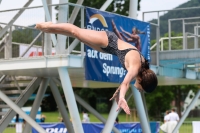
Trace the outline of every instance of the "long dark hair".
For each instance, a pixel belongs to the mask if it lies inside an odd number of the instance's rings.
[[[139,83],[142,87],[144,90],[144,91],[149,93],[154,91],[157,86],[158,82],[156,74],[151,70],[149,68],[149,64],[148,59],[147,61],[146,58],[144,63],[143,61],[140,69],[138,75],[141,79],[141,81]]]

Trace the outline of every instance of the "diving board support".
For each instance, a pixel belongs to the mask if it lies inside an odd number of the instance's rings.
[[[137,12],[138,4],[138,0],[130,0],[129,5],[129,16],[131,16],[133,18],[137,18]]]
[[[22,107],[28,99],[33,93],[37,88],[41,82],[41,78],[34,78],[25,89],[23,92],[23,96],[22,94],[19,99],[16,102],[15,100],[15,104],[16,104],[20,107]],[[0,124],[0,132],[4,132],[3,131],[8,125],[12,119],[16,114],[16,112],[14,111],[12,106],[9,107],[13,109],[12,110],[8,110],[10,111],[1,119]]]
[[[109,114],[108,119],[106,122],[105,126],[102,132],[103,133],[105,133],[112,132],[112,125],[114,125],[113,118],[114,120],[115,122],[115,118],[116,119],[118,114],[120,113],[122,109],[120,107],[119,111],[116,111],[116,110],[118,106],[117,107],[117,103],[114,99],[113,102],[113,104]],[[126,101],[128,102],[133,94],[131,93],[127,96]],[[116,130],[118,131],[113,130],[115,133],[118,133],[120,131]],[[116,127],[113,128],[114,129]]]
[[[80,9],[80,7],[76,6],[75,6],[73,10],[69,19],[69,23],[72,23],[73,24],[77,16]],[[82,4],[84,0],[78,0],[76,4],[82,5]]]
[[[47,4],[46,0],[42,0],[43,6],[45,12],[46,20],[48,21],[52,21],[51,18]],[[56,39],[55,34],[51,34],[51,38],[53,43],[54,48],[57,44],[57,42]]]
[[[39,108],[41,104],[42,100],[47,88],[50,78],[43,78],[39,88],[33,104],[31,109],[30,116],[32,119],[35,119],[36,116]],[[23,133],[30,133],[31,129],[31,125],[28,123],[27,122],[23,131]]]
[[[49,33],[44,33],[44,34],[43,38],[44,36],[44,42],[42,46],[43,47],[43,51],[41,52],[45,53],[42,55],[52,55],[52,47],[51,34]],[[48,7],[50,16],[52,16],[52,7]],[[47,4],[52,4],[52,0],[47,0],[47,2],[46,0]],[[48,21],[46,18],[45,21]]]
[[[74,128],[75,133],[84,133],[81,121],[78,110],[74,94],[71,83],[68,71],[66,67],[61,67],[59,68],[58,69],[58,70],[60,77],[63,88],[63,89],[65,96],[67,104],[69,109],[70,115],[72,119],[72,123]]]
[[[59,110],[62,116],[64,122],[67,128],[67,131],[70,133],[74,133],[74,131],[71,123],[70,121],[70,117],[69,119],[68,113],[66,109],[65,105],[61,97],[61,95],[58,89],[58,87],[57,87],[55,82],[53,82],[55,81],[51,79],[50,86],[50,88],[53,94],[55,100],[57,104]],[[58,85],[62,86],[61,83]]]
[[[59,67],[58,70],[60,77],[63,88],[63,89],[65,96],[69,109],[70,114],[72,118],[72,122],[74,129],[75,133],[83,133],[83,129],[82,124],[80,119],[78,110],[77,106],[73,92],[73,91],[68,71],[66,67]],[[45,12],[45,14],[47,21],[51,21],[51,19],[47,5],[46,1],[44,0],[42,0],[43,5]],[[54,34],[51,34],[51,38],[54,46],[58,45],[57,44],[56,39]],[[60,53],[64,51],[59,51],[57,47],[56,49],[56,53],[60,54]],[[60,35],[61,38],[58,40],[60,40],[59,42],[64,39],[64,37]],[[59,18],[59,22],[63,21],[63,20],[60,16]],[[60,13],[61,12],[65,10],[65,9],[63,10],[59,10],[59,15]],[[65,1],[60,1],[60,3],[63,2],[67,2]]]
[[[148,117],[149,119],[148,115],[149,116],[148,114],[146,102],[145,96],[143,91],[142,93],[141,91],[141,95],[144,107],[146,116],[148,121],[149,121]]]
[[[145,116],[148,116],[144,114],[146,114],[143,103],[141,95],[139,91],[135,88],[133,84],[131,84],[131,87],[135,103],[137,111],[139,115],[141,125],[142,129],[142,132],[147,133],[151,133],[150,127],[147,117]]]
[[[66,48],[67,53],[65,54],[70,54],[73,50],[78,44],[80,41],[78,39],[74,39],[73,41],[67,49]]]
[[[7,38],[6,37],[6,41],[4,47],[4,55],[5,57],[3,58],[7,59],[12,58],[12,25],[9,30],[9,34]]]
[[[3,101],[8,105],[13,108],[13,110],[21,116],[29,123],[39,132],[42,133],[46,133],[46,131],[40,126],[29,116],[22,110],[20,110],[22,109],[18,106],[12,101],[1,91],[0,92],[0,96]]]
[[[176,126],[172,133],[176,133],[184,121],[188,115],[190,111],[194,106],[194,105],[198,99],[200,95],[200,90],[199,90],[195,97],[193,99],[189,106],[188,106],[186,110],[182,116],[180,120]]]
[[[114,0],[107,0],[102,6],[99,10],[104,11],[105,11],[112,2]]]
[[[112,128],[117,117],[119,111],[116,111],[116,110],[118,106],[116,101],[114,99],[113,102],[110,112],[108,116],[108,118],[104,127],[102,133],[110,133],[112,130]],[[121,133],[118,131],[116,132],[114,133]]]
[[[75,97],[78,103],[80,104],[86,109],[90,112],[102,122],[105,124],[106,123],[106,119],[101,116],[101,114],[100,114],[93,108],[80,97],[76,94],[74,92],[75,96]],[[114,128],[112,124],[111,130],[112,128],[115,133],[119,133],[119,131],[115,126]]]
[[[159,55],[160,47],[159,43],[160,33],[159,22],[157,27],[156,25],[156,43],[157,41],[156,50],[156,65],[159,66],[160,66],[160,56]]]
[[[79,96],[75,93],[74,93],[76,101],[86,109],[99,119],[101,122],[106,123],[106,119],[101,116],[101,114],[100,114],[93,108],[87,103]],[[58,79],[53,78],[53,81],[59,85],[62,86],[62,85]],[[115,133],[118,133],[120,131],[115,127],[112,128]]]
[[[67,36],[59,34],[57,36],[57,40],[56,53],[59,54],[65,54],[66,44],[66,40]],[[68,15],[69,6],[67,5],[59,5],[58,21],[58,23],[67,23]],[[60,4],[64,3],[68,3],[68,0],[60,0],[59,2]]]

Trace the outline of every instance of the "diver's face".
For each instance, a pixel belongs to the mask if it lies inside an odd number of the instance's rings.
[[[136,80],[134,85],[136,88],[137,89],[139,90],[137,91],[144,92],[144,90],[140,84],[141,80],[141,78],[140,77],[136,77]]]
[[[136,34],[136,29],[134,27],[132,30],[133,35],[134,34]]]

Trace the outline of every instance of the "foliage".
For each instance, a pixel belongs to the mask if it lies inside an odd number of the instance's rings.
[[[92,106],[95,110],[96,109],[100,112],[102,112],[109,111],[112,105],[112,101],[109,101],[109,100],[112,96],[115,90],[115,88],[98,88],[94,89],[84,88],[74,88],[74,92],[78,95],[85,101],[89,103],[91,107]],[[86,110],[81,106],[79,106],[79,110],[80,112],[84,110]],[[107,105],[104,105],[105,104]]]
[[[183,47],[183,39],[181,38],[177,38],[175,39],[171,39],[171,50],[178,50],[183,49],[182,45]],[[168,39],[167,39],[165,40],[163,40],[163,50],[168,50],[169,48],[168,40],[169,41]],[[171,37],[178,37],[182,36],[182,33],[176,33],[172,31],[171,33]],[[151,46],[153,46],[156,42],[156,40],[151,40]],[[169,36],[168,33],[165,33],[163,37],[168,37]],[[156,48],[155,46],[154,49],[151,50],[154,51],[156,50]],[[192,47],[190,43],[188,47]],[[161,42],[160,47],[162,47],[162,43]]]
[[[31,41],[33,40],[33,35],[32,30],[28,29],[25,29],[21,30],[14,30],[13,33],[13,40],[11,41],[16,42],[28,44],[32,42]]]
[[[50,96],[43,98],[41,105],[41,108],[42,112],[52,111],[56,111],[58,108],[57,109],[57,104],[56,103],[53,95],[51,91],[49,85],[46,91],[47,95],[48,93],[49,95]]]
[[[115,13],[127,16],[128,14],[130,0],[114,0],[109,6],[106,10],[107,11],[111,12],[115,12]],[[104,2],[105,4],[106,0],[97,0],[93,1],[89,0],[84,0],[83,5],[88,7],[97,8],[95,9],[100,9],[103,4]],[[138,0],[138,10],[140,10],[140,1],[142,0]],[[76,3],[77,0],[69,0],[69,2],[74,3]],[[115,10],[115,6],[114,6],[118,1],[118,4],[116,4],[117,10]]]
[[[173,97],[173,92],[171,91],[171,87],[169,86],[159,86],[155,89],[157,90],[152,93],[154,94],[150,94],[146,93],[145,96],[147,104],[147,107],[150,118],[153,118],[153,120],[161,120],[162,114],[165,110],[170,109],[170,104],[169,104],[173,99],[174,95]]]
[[[184,10],[170,11],[166,13],[162,16],[160,18],[160,35],[162,36],[166,33],[168,32],[168,21],[169,19],[178,18],[184,18],[195,17],[199,17],[200,8],[198,8],[194,9]],[[182,21],[172,21],[171,26],[171,30],[177,33],[181,33],[183,25],[182,26]],[[198,0],[191,0],[177,7],[178,8],[194,7],[198,7],[200,5],[200,1]],[[151,39],[153,39],[153,41],[156,37],[156,28],[153,26],[151,26]],[[196,25],[187,25],[186,28],[186,32],[194,33],[194,26]],[[186,20],[185,22],[192,22],[199,21],[200,19],[194,19],[190,20]],[[157,19],[154,19],[149,22],[153,23],[157,23]]]
[[[15,42],[27,44],[30,44],[33,40],[39,33],[39,32],[38,30],[28,29],[29,28],[24,29],[20,28],[16,28],[13,32],[12,35],[13,33],[12,37],[12,41]],[[39,38],[35,43],[34,45],[41,45],[41,37],[39,37]]]
[[[145,95],[147,103],[147,107],[149,115],[153,120],[158,120],[162,121],[163,119],[163,114],[166,110],[170,110],[173,107],[177,108],[177,112],[179,113],[179,116],[181,116],[181,112],[184,110],[181,109],[181,105],[184,100],[185,97],[189,91],[190,90],[194,90],[192,91],[196,92],[198,88],[198,85],[176,85],[174,86],[158,86],[154,92],[153,91],[153,95],[151,94],[146,93]],[[175,105],[171,104],[173,100],[174,102],[175,100]]]
[[[103,113],[104,113],[108,112],[108,107],[107,103],[101,103],[97,104],[97,111]]]
[[[38,32],[40,31],[31,29],[25,28],[27,29],[20,28],[16,28],[12,33],[12,42],[22,43],[23,44],[27,44],[27,45],[31,43],[35,37],[40,33]],[[19,45],[14,45],[13,43],[12,49],[13,49],[12,53],[12,57],[19,57]],[[42,42],[41,39],[42,41],[42,36],[41,36],[35,41],[34,45],[40,45],[40,47]]]

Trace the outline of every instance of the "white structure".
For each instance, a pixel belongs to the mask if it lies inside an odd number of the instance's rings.
[[[191,89],[188,93],[186,98],[185,99],[183,107],[184,108],[183,113],[185,111],[192,101],[195,96],[195,94]],[[192,108],[193,109],[200,109],[200,100],[198,97],[198,100],[197,100]]]

